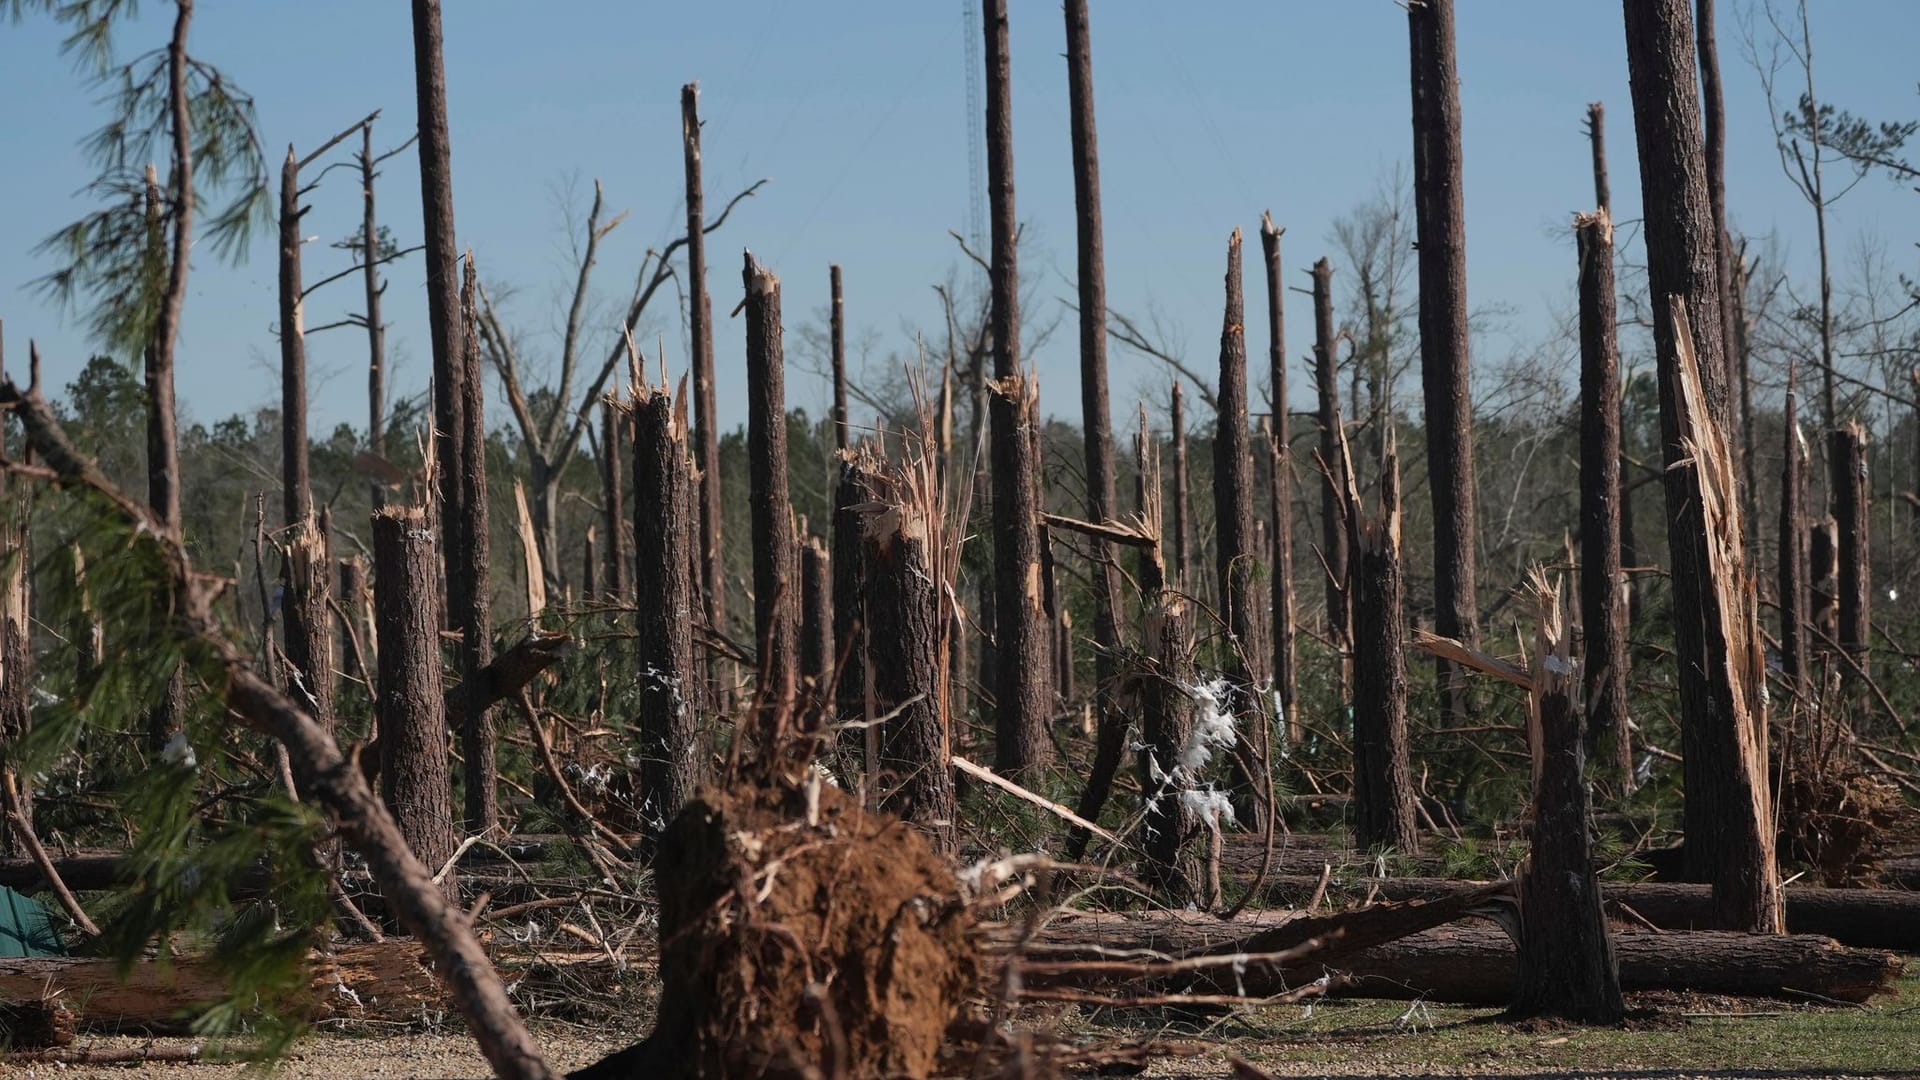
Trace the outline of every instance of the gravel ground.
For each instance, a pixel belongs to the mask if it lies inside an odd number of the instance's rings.
[[[364,1036],[317,1035],[303,1040],[281,1064],[275,1076],[336,1080],[425,1080],[431,1078],[484,1078],[491,1074],[472,1040],[461,1034],[413,1034],[398,1036]],[[154,1063],[80,1066],[45,1063],[0,1065],[0,1077],[121,1080],[156,1078],[175,1080],[252,1080],[259,1075],[244,1064]],[[636,1040],[637,1035],[591,1034],[552,1028],[539,1031],[539,1040],[551,1063],[563,1071],[584,1066]],[[149,1045],[172,1048],[190,1046],[191,1040],[167,1039],[101,1038],[83,1037],[74,1045],[108,1048],[136,1048]]]

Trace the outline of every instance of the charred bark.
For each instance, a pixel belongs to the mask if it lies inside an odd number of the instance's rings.
[[[937,578],[934,508],[920,503],[896,481],[884,494],[881,510],[867,516],[863,550],[875,712],[890,718],[879,729],[877,770],[882,807],[919,827],[943,853],[955,847],[958,812],[949,756],[946,655],[941,612],[942,582]]]
[[[1329,637],[1342,658],[1342,698],[1351,690],[1351,602],[1347,589],[1349,578],[1349,541],[1345,515],[1345,494],[1349,486],[1343,441],[1337,372],[1336,337],[1331,289],[1332,267],[1323,256],[1312,268],[1316,335],[1314,350],[1319,429],[1319,459],[1326,478],[1322,491],[1322,549],[1320,553],[1326,577],[1326,600]]]
[[[991,330],[995,383],[991,395],[997,646],[995,770],[1004,776],[1025,782],[1041,775],[1053,754],[1048,725],[1051,701],[1048,638],[1041,597],[1038,463],[1030,433],[1038,387],[1021,363],[1008,6],[1007,0],[987,0],[983,5],[986,71],[986,129],[991,241]]]
[[[1453,0],[1423,0],[1408,5],[1413,110],[1413,176],[1419,285],[1418,322],[1421,348],[1429,478],[1434,520],[1434,623],[1437,633],[1472,644],[1478,639],[1475,589],[1475,494],[1462,172],[1462,129],[1455,42]],[[1441,687],[1441,724],[1448,727],[1467,713],[1466,677],[1454,664],[1436,660]]]
[[[708,625],[719,631],[725,620],[725,581],[721,545],[722,517],[711,303],[706,281],[703,184],[697,83],[688,83],[681,89],[687,230],[688,290],[688,321],[693,377],[693,444],[698,485],[698,552],[703,606]],[[718,671],[710,674],[718,694]]]
[[[1625,589],[1620,538],[1621,450],[1619,356],[1615,322],[1612,225],[1608,212],[1576,216],[1575,228],[1579,257],[1579,321],[1581,352],[1581,436],[1580,469],[1581,511],[1580,606],[1584,645],[1585,756],[1606,765],[1610,778],[1627,790],[1633,781],[1631,734],[1628,721]]]
[[[1289,743],[1297,743],[1302,735],[1296,714],[1295,644],[1293,574],[1292,460],[1290,447],[1284,312],[1284,287],[1281,272],[1281,237],[1284,230],[1276,226],[1269,214],[1263,214],[1261,233],[1268,313],[1271,413],[1269,436],[1272,516],[1271,539],[1273,556],[1271,593],[1272,681],[1283,731]]]
[[[381,795],[409,848],[425,865],[437,869],[451,858],[460,839],[453,818],[437,609],[433,601],[438,573],[438,554],[426,509],[396,504],[374,512],[372,520],[380,691],[378,709]],[[458,879],[450,873],[440,890],[450,901],[457,898]]]
[[[636,558],[635,596],[645,599],[637,608],[636,636],[640,699],[637,724],[644,842],[649,850],[692,794],[700,776],[700,750],[696,711],[700,678],[694,662],[693,633],[699,593],[694,553],[697,516],[690,470],[684,401],[675,402],[665,387],[636,386],[631,418],[635,496],[633,511]]]
[[[1216,527],[1216,570],[1227,635],[1227,654],[1222,665],[1233,688],[1232,708],[1249,747],[1232,755],[1234,799],[1240,813],[1251,819],[1253,807],[1265,794],[1263,781],[1252,769],[1271,767],[1257,750],[1264,741],[1253,736],[1266,722],[1258,701],[1258,689],[1265,680],[1269,648],[1266,631],[1268,600],[1258,589],[1265,571],[1253,526],[1253,460],[1248,417],[1241,233],[1236,227],[1229,241],[1220,363],[1213,480]]]
[[[1411,778],[1407,702],[1405,589],[1401,558],[1401,526],[1396,453],[1389,444],[1380,484],[1380,513],[1368,514],[1350,477],[1346,513],[1354,556],[1350,569],[1350,594],[1353,598],[1353,807],[1356,845],[1366,850],[1389,848],[1405,854],[1418,851],[1414,789]]]

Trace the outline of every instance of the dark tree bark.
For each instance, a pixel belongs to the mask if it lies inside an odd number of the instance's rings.
[[[629,563],[625,541],[626,521],[624,470],[622,466],[625,439],[623,421],[618,401],[610,400],[602,403],[601,459],[602,463],[604,550],[605,569],[602,578],[606,595],[617,602],[631,597],[629,585]]]
[[[460,541],[459,483],[455,473],[462,456],[457,450],[464,427],[459,409],[465,398],[466,371],[452,183],[449,128],[440,0],[412,0],[419,166],[422,195],[427,308],[432,352],[434,454],[440,470],[439,513],[448,593],[448,618],[454,619],[452,596],[459,573],[454,561],[464,546]]]
[[[1455,42],[1453,0],[1422,0],[1408,5],[1411,64],[1414,192],[1419,285],[1418,323],[1420,335],[1430,489],[1434,516],[1434,623],[1437,633],[1471,644],[1478,639],[1475,579],[1475,494],[1462,172],[1462,129]],[[1436,660],[1441,687],[1440,724],[1449,727],[1468,713],[1466,676],[1455,664]]]
[[[830,339],[833,388],[833,416],[836,446],[841,451],[847,451],[851,441],[846,364],[843,284],[840,264],[830,264]]]
[[[1174,468],[1171,547],[1172,555],[1172,586],[1180,590],[1187,589],[1190,578],[1191,528],[1190,521],[1190,492],[1183,393],[1179,382],[1175,379],[1171,393],[1171,449]]]
[[[1780,616],[1780,645],[1782,676],[1790,688],[1789,709],[1796,711],[1808,692],[1811,669],[1808,628],[1808,566],[1806,522],[1808,471],[1803,437],[1799,423],[1795,373],[1790,369],[1783,414],[1784,431],[1778,532],[1777,600]]]
[[[25,497],[0,482],[0,759],[8,762],[0,783],[14,782],[13,756],[32,730],[34,659],[31,647],[30,512],[31,494]],[[23,774],[15,797],[20,818],[15,827],[32,832],[34,789],[28,776]],[[0,852],[16,853],[15,832],[0,821]],[[0,426],[0,454],[5,452],[4,426]],[[31,840],[21,846],[31,847]]]
[[[283,466],[283,524],[297,526],[312,513],[307,432],[306,361],[303,308],[299,190],[299,164],[294,148],[289,145],[280,175],[278,278],[282,397],[281,415]]]
[[[1713,0],[1694,0],[1696,47],[1702,102],[1702,153],[1714,238],[1714,254],[1722,320],[1723,362],[1727,367],[1723,377],[1731,395],[1737,369],[1733,266],[1734,258],[1727,222],[1725,162],[1726,146],[1725,112],[1717,48]],[[1743,416],[1732,408],[1724,421],[1731,446],[1744,446],[1739,424]]]
[[[1086,519],[1102,523],[1116,518],[1114,449],[1112,443],[1108,386],[1103,227],[1088,0],[1067,0],[1065,7],[1070,124],[1075,190],[1080,371],[1086,479]],[[1125,753],[1127,718],[1120,712],[1114,693],[1118,639],[1118,585],[1112,545],[1091,537],[1088,549],[1093,621],[1096,742],[1094,762],[1079,808],[1080,816],[1097,822]],[[1071,698],[1071,637],[1062,630],[1064,660],[1061,675],[1063,697]],[[1070,857],[1079,857],[1087,835],[1077,831],[1069,848]]]
[[[766,724],[785,723],[791,717],[799,671],[797,610],[800,602],[791,504],[788,495],[787,450],[780,280],[746,253],[744,260],[747,383],[749,400],[747,447],[749,458],[755,628],[760,673],[759,696]],[[769,736],[778,734],[773,727],[765,728]]]
[[[1585,747],[1571,659],[1572,626],[1559,617],[1557,593],[1544,612],[1530,704],[1534,747],[1533,812],[1530,856],[1521,885],[1518,976],[1512,1016],[1548,1016],[1586,1023],[1614,1024],[1625,1016],[1619,974],[1593,863],[1591,801],[1584,773]],[[1581,233],[1582,248],[1588,245],[1587,233]]]
[[[1576,216],[1575,229],[1579,258],[1579,324],[1582,362],[1580,479],[1581,499],[1580,613],[1585,645],[1584,683],[1586,754],[1595,761],[1606,761],[1610,779],[1629,789],[1633,778],[1631,735],[1628,720],[1628,663],[1620,534],[1620,386],[1614,291],[1612,223],[1606,210]]]
[[[1389,444],[1380,484],[1380,514],[1367,514],[1354,483],[1349,480],[1346,512],[1354,557],[1349,571],[1353,601],[1353,808],[1356,845],[1363,849],[1391,848],[1405,854],[1419,849],[1407,720],[1406,623],[1396,451]]]
[[[1871,573],[1869,532],[1871,489],[1869,485],[1866,430],[1855,420],[1850,420],[1829,433],[1830,487],[1837,537],[1838,642],[1865,671],[1868,662],[1871,628]]]
[[[1829,515],[1808,524],[1807,554],[1808,562],[1809,618],[1814,637],[1827,640],[1838,640],[1839,626],[1838,601],[1838,542],[1836,518]]]
[[[474,302],[476,276],[470,255],[466,262],[460,326],[464,337],[462,395],[457,412],[463,429],[457,445],[460,456],[453,469],[457,481],[460,549],[447,558],[449,613],[460,635],[460,667],[465,685],[478,685],[474,675],[487,667],[493,656],[493,630],[490,615],[490,534],[484,403]],[[470,694],[461,713],[465,816],[467,827],[478,834],[498,823],[497,778],[497,739],[489,702]]]
[[[376,647],[372,634],[358,641],[357,619],[371,631],[372,627],[369,585],[366,560],[360,554],[337,559],[337,587],[336,591],[338,626],[335,651],[337,673],[336,696],[344,698],[356,674],[370,674],[370,667],[356,673],[348,670],[347,663],[359,650],[361,662],[371,665],[372,655],[365,651]],[[364,687],[365,694],[370,697],[377,695],[377,684]]]
[[[1265,742],[1254,735],[1266,722],[1257,699],[1257,689],[1265,680],[1269,649],[1266,618],[1269,598],[1260,595],[1260,583],[1265,571],[1253,526],[1253,460],[1248,415],[1242,271],[1242,234],[1236,227],[1229,240],[1217,400],[1213,482],[1216,525],[1216,571],[1222,611],[1228,635],[1223,668],[1233,688],[1232,707],[1248,747],[1232,756],[1234,798],[1238,811],[1249,819],[1265,792],[1262,780],[1248,764],[1262,756],[1257,749]]]
[[[333,646],[332,581],[334,570],[327,535],[311,515],[294,525],[287,540],[283,612],[288,691],[322,729],[332,730],[335,669]]]
[[[1320,465],[1326,477],[1322,490],[1322,548],[1320,555],[1326,577],[1326,601],[1329,636],[1336,650],[1342,653],[1342,698],[1346,697],[1351,687],[1351,599],[1348,592],[1349,540],[1345,516],[1345,493],[1348,488],[1337,375],[1336,336],[1331,289],[1332,267],[1324,256],[1312,268],[1316,336],[1314,350],[1318,409]]]
[[[690,470],[684,402],[675,403],[666,388],[641,385],[632,404],[633,467],[635,494],[633,513],[636,559],[635,595],[644,601],[637,606],[635,630],[640,677],[638,724],[643,837],[648,849],[692,794],[699,779],[701,755],[696,712],[700,676],[694,661],[693,630],[698,607],[694,539],[697,517]]]
[[[1038,463],[1029,427],[1033,422],[1038,389],[1021,365],[1008,9],[1007,0],[987,0],[983,5],[986,75],[986,128],[991,241],[991,329],[995,382],[991,397],[997,643],[995,771],[1023,782],[1041,776],[1053,753],[1048,727],[1051,700],[1048,637],[1041,596]]]
[[[1660,384],[1662,442],[1681,703],[1688,876],[1713,883],[1724,928],[1766,932],[1780,931],[1779,879],[1772,852],[1773,818],[1765,764],[1766,727],[1758,686],[1747,686],[1754,650],[1751,593],[1735,549],[1741,531],[1736,490],[1719,491],[1716,521],[1704,501],[1719,461],[1699,461],[1686,440],[1725,432],[1728,407],[1714,228],[1706,187],[1690,10],[1686,0],[1625,0],[1625,29],[1640,163],[1648,266]],[[1702,399],[1697,410],[1685,399],[1695,377]],[[1690,343],[1679,331],[1690,322]]]
[[[832,565],[833,577],[833,649],[840,669],[835,686],[835,714],[841,724],[870,721],[867,649],[867,635],[864,588],[863,521],[856,507],[873,500],[876,462],[863,447],[842,454],[836,487]],[[878,735],[868,727],[843,728],[838,742],[844,763],[872,763],[867,750]]]
[[[379,250],[375,195],[376,159],[372,149],[372,123],[362,126],[362,148],[359,160],[363,190],[362,249],[365,312],[364,316],[369,345],[368,396],[369,410],[368,451],[376,457],[386,458],[385,422],[386,412],[384,338],[381,304],[385,287],[380,278],[378,259]],[[376,510],[385,505],[386,487],[376,479],[370,485],[371,506]]]
[[[1604,103],[1592,101],[1587,108],[1588,132],[1592,156],[1592,167],[1595,191],[1595,201],[1597,209],[1611,211],[1609,177],[1606,157],[1604,119]]]
[[[1281,237],[1284,230],[1276,226],[1269,214],[1263,214],[1261,235],[1265,274],[1269,338],[1271,413],[1269,436],[1272,516],[1271,539],[1273,555],[1271,601],[1273,687],[1281,714],[1282,728],[1289,743],[1297,743],[1302,736],[1296,711],[1295,646],[1293,572],[1292,460],[1290,448],[1284,313],[1284,288],[1281,270]]]
[[[947,688],[941,597],[944,585],[937,577],[933,508],[916,503],[897,481],[883,497],[884,509],[868,517],[863,556],[876,714],[891,717],[879,730],[879,782],[882,806],[926,832],[941,852],[954,850],[958,812],[951,770],[948,763]]]
[[[1144,869],[1148,882],[1168,906],[1178,909],[1200,900],[1201,867],[1189,841],[1199,827],[1195,814],[1184,804],[1175,770],[1192,728],[1191,702],[1186,688],[1193,683],[1187,602],[1180,589],[1168,581],[1164,559],[1158,443],[1148,429],[1143,408],[1135,441],[1137,506],[1145,527],[1156,537],[1156,544],[1140,549],[1139,578],[1143,601],[1138,678],[1142,747],[1138,760],[1141,791],[1146,794],[1147,810],[1143,845],[1147,858]]]
[[[693,438],[698,490],[698,554],[704,610],[708,625],[718,630],[725,624],[725,582],[721,543],[723,513],[720,495],[720,472],[711,303],[706,281],[703,184],[697,83],[688,83],[681,90],[687,220],[688,319],[693,381]],[[709,673],[718,695],[718,675]]]
[[[381,794],[409,848],[421,862],[436,872],[452,855],[460,840],[453,816],[436,603],[438,556],[427,510],[416,506],[394,505],[375,511],[372,518],[379,681],[378,714]],[[440,891],[450,900],[457,899],[457,878],[450,873]]]
[[[827,549],[817,538],[808,537],[800,546],[801,583],[800,675],[810,713],[831,710],[832,701],[824,696],[835,665],[833,625],[833,570]]]

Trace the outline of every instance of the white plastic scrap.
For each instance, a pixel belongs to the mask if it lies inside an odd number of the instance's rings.
[[[188,769],[197,769],[197,760],[193,748],[186,738],[184,731],[175,730],[162,750],[161,757],[166,764],[183,766]]]
[[[1192,729],[1178,759],[1179,767],[1191,775],[1196,774],[1210,762],[1214,747],[1231,747],[1236,741],[1233,716],[1226,703],[1229,685],[1225,679],[1217,679],[1190,687],[1190,694],[1200,707]]]
[[[1231,803],[1225,794],[1210,787],[1206,789],[1187,789],[1180,793],[1182,803],[1188,811],[1214,828],[1238,825]]]

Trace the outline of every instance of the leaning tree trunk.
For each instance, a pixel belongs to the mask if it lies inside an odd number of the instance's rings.
[[[1285,737],[1291,745],[1299,742],[1303,735],[1296,712],[1296,694],[1292,530],[1292,465],[1288,429],[1287,367],[1285,353],[1284,288],[1281,273],[1281,237],[1284,230],[1276,226],[1269,214],[1263,214],[1261,231],[1268,316],[1271,408],[1270,439],[1272,520],[1271,539],[1273,554],[1271,599],[1273,689]]]
[[[461,456],[453,468],[457,483],[460,550],[447,560],[449,610],[460,636],[460,667],[466,692],[459,726],[462,738],[465,815],[467,828],[477,835],[498,823],[497,778],[497,740],[489,704],[477,675],[492,661],[493,645],[490,612],[490,535],[483,386],[474,302],[477,279],[471,256],[466,261],[461,318],[464,376],[458,413],[463,430],[456,445]]]
[[[941,603],[946,584],[936,578],[937,509],[910,491],[899,475],[886,484],[879,511],[868,516],[863,551],[875,712],[888,718],[879,731],[877,776],[882,808],[921,828],[942,852],[955,848],[958,812],[949,757],[947,657]]]
[[[1326,478],[1322,491],[1322,559],[1326,578],[1326,601],[1329,638],[1341,658],[1341,696],[1343,700],[1350,694],[1352,678],[1351,599],[1347,591],[1349,576],[1348,533],[1345,522],[1345,493],[1349,486],[1338,395],[1336,337],[1331,290],[1332,266],[1323,256],[1312,268],[1316,335],[1314,350],[1318,409],[1320,466]]]
[[[1837,538],[1838,642],[1863,672],[1867,670],[1871,632],[1869,519],[1871,510],[1866,432],[1856,420],[1849,420],[1829,433],[1830,488]]]
[[[760,676],[759,707],[765,711],[763,732],[776,740],[780,731],[774,726],[791,721],[799,672],[797,611],[799,602],[792,510],[788,494],[787,450],[780,282],[776,276],[747,253],[744,260],[747,381],[749,400],[747,447],[749,460],[755,627]]]
[[[381,795],[412,852],[427,866],[438,869],[452,856],[460,839],[453,818],[437,608],[438,555],[428,512],[422,507],[395,504],[373,512],[375,614],[379,672],[378,714]],[[448,900],[457,900],[458,879],[450,873],[441,888]]]
[[[1606,762],[1610,777],[1626,791],[1633,783],[1632,745],[1628,716],[1628,662],[1620,531],[1620,387],[1614,292],[1612,224],[1607,210],[1576,216],[1575,228],[1579,257],[1579,322],[1581,353],[1581,434],[1580,467],[1581,510],[1580,609],[1585,642],[1584,681],[1586,756]]]
[[[1077,274],[1081,388],[1086,477],[1086,519],[1103,523],[1116,518],[1114,457],[1109,414],[1103,227],[1093,85],[1088,0],[1067,0],[1065,6],[1072,150],[1077,218]],[[1096,736],[1095,758],[1079,809],[1081,817],[1097,821],[1125,752],[1127,721],[1115,698],[1115,657],[1118,651],[1118,583],[1112,546],[1099,538],[1091,538],[1088,549],[1093,618]],[[1076,859],[1084,849],[1088,834],[1076,831],[1068,853]],[[1062,676],[1071,675],[1070,636],[1067,650]]]
[[[1419,283],[1418,312],[1430,487],[1434,519],[1434,622],[1437,633],[1472,644],[1477,638],[1475,587],[1475,494],[1462,172],[1462,128],[1455,44],[1453,0],[1422,0],[1408,5],[1413,112],[1413,179]],[[1441,688],[1440,724],[1449,727],[1467,714],[1465,674],[1453,664],[1436,659]]]
[[[643,843],[650,851],[664,829],[693,793],[700,776],[701,753],[696,709],[700,676],[694,662],[693,632],[698,593],[694,555],[694,528],[697,518],[690,471],[684,401],[676,403],[665,386],[657,387],[637,385],[631,411],[635,497],[633,511],[636,560],[635,595],[644,601],[637,605],[635,632],[639,678],[638,730]]]
[[[1560,615],[1558,587],[1541,584],[1541,620],[1529,705],[1533,768],[1533,794],[1530,855],[1520,886],[1518,982],[1511,1015],[1548,1016],[1586,1023],[1617,1024],[1625,1011],[1611,935],[1602,908],[1602,898],[1591,851],[1591,799],[1584,774],[1585,746],[1573,672],[1571,624]],[[1581,232],[1583,251],[1592,242]]]
[[[1809,650],[1807,533],[1805,522],[1808,471],[1804,436],[1800,430],[1794,368],[1790,366],[1783,415],[1784,429],[1780,504],[1778,520],[1777,583],[1782,677],[1789,687],[1788,708],[1796,712],[1808,694],[1812,655]]]
[[[688,321],[693,381],[693,438],[698,480],[698,557],[706,624],[719,632],[725,619],[725,580],[721,544],[722,516],[711,302],[706,283],[702,166],[697,83],[688,83],[681,90],[687,222],[686,243],[689,282]],[[719,696],[718,667],[710,672],[714,695]]]
[[[1736,485],[1719,486],[1724,460],[1702,460],[1709,447],[1723,451],[1727,402],[1714,225],[1706,188],[1690,13],[1686,0],[1625,0],[1625,27],[1642,185],[1648,267],[1660,383],[1662,442],[1674,603],[1676,660],[1681,694],[1686,858],[1689,877],[1714,883],[1718,913],[1725,928],[1778,933],[1781,925],[1778,870],[1774,862],[1772,800],[1768,785],[1764,705],[1752,676],[1758,640],[1738,537],[1742,534]],[[1689,400],[1697,380],[1700,402]]]
[[[1270,768],[1262,749],[1266,740],[1254,736],[1266,723],[1256,695],[1265,678],[1268,647],[1266,632],[1267,598],[1258,594],[1265,571],[1253,527],[1253,462],[1248,415],[1242,272],[1242,234],[1237,227],[1230,237],[1221,341],[1213,480],[1216,521],[1217,578],[1227,637],[1223,668],[1233,689],[1231,707],[1246,746],[1233,753],[1233,796],[1239,813],[1250,820],[1255,806],[1265,793],[1262,778],[1253,770]]]
[[[1390,848],[1403,854],[1418,851],[1407,714],[1406,628],[1397,453],[1388,445],[1380,485],[1380,513],[1368,515],[1350,477],[1345,508],[1354,553],[1349,576],[1353,601],[1353,773],[1355,842],[1362,849]]]
[[[1007,0],[988,0],[983,4],[986,74],[986,128],[991,237],[991,330],[995,380],[991,401],[996,597],[996,767],[1003,775],[1028,781],[1039,777],[1052,757],[1048,726],[1051,701],[1048,638],[1040,586],[1039,487],[1035,443],[1027,429],[1034,415],[1038,386],[1021,366],[1008,10]]]
[[[1176,770],[1192,731],[1192,704],[1187,687],[1193,684],[1188,607],[1182,588],[1168,580],[1162,524],[1158,443],[1148,429],[1144,407],[1135,441],[1136,471],[1136,501],[1143,527],[1154,537],[1154,543],[1140,549],[1139,580],[1143,601],[1137,680],[1142,742],[1139,758],[1139,781],[1147,801],[1143,846],[1147,859],[1143,869],[1148,882],[1169,907],[1179,909],[1200,901],[1201,867],[1190,840],[1198,830],[1197,815],[1185,804]]]
[[[616,397],[602,403],[602,431],[600,456],[602,465],[604,549],[603,589],[608,598],[618,602],[629,598],[629,564],[625,540],[626,512],[624,501],[624,430],[621,407]]]

